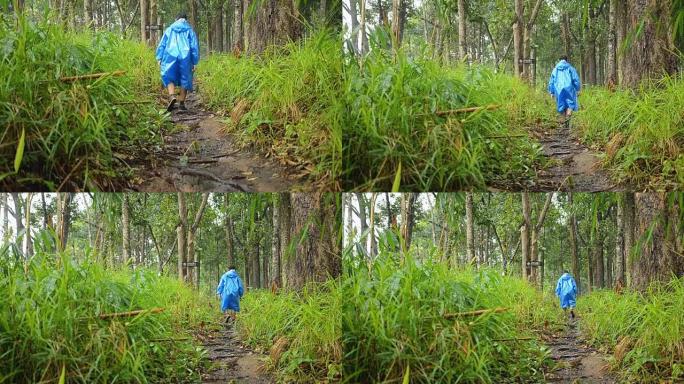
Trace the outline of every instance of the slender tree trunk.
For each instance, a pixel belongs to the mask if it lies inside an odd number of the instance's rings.
[[[466,15],[465,0],[458,0],[457,4],[458,8],[458,44],[459,60],[466,62],[470,61],[467,56],[467,44]]]
[[[73,198],[73,193],[61,193],[57,194],[58,198],[57,203],[58,215],[57,220],[58,250],[62,251],[66,248],[71,222],[71,202]]]
[[[611,87],[617,84],[617,72],[616,49],[616,23],[618,0],[609,0],[609,20],[607,50],[607,69],[606,84]]]
[[[236,260],[234,250],[234,244],[233,225],[231,215],[229,211],[229,198],[230,194],[226,193],[224,196],[224,200],[225,214],[224,225],[226,241],[226,247],[228,266],[232,266],[236,267]]]
[[[523,52],[522,41],[523,39],[522,30],[524,26],[524,0],[515,0],[515,22],[513,26],[514,61],[513,65],[514,71],[514,75],[517,77],[521,77],[522,73],[522,68],[520,62],[522,58]]]
[[[544,204],[535,224],[532,228],[530,235],[530,254],[529,258],[535,265],[530,268],[530,279],[536,284],[540,284],[538,269],[540,267],[539,258],[539,245],[538,243],[539,233],[542,227],[553,197],[553,193],[547,193]]]
[[[377,197],[377,193],[372,193],[370,201],[368,205],[369,215],[369,262],[372,261],[377,254],[377,243],[375,233],[375,205]]]
[[[530,248],[529,250],[530,242],[530,230],[531,226],[530,211],[529,192],[522,192],[522,202],[523,224],[521,227],[521,238],[522,260],[522,276],[524,280],[528,280],[529,270],[527,266],[527,262],[530,261]]]
[[[270,267],[271,284],[276,287],[282,287],[281,276],[281,265],[280,242],[280,209],[278,201],[278,195],[273,195],[273,210],[272,217],[273,229],[271,249],[272,248]],[[351,196],[350,194],[345,196]]]
[[[578,289],[578,291],[581,291],[580,276],[580,266],[578,254],[577,239],[577,224],[575,212],[575,208],[573,204],[573,194],[571,191],[568,195],[568,202],[569,208],[571,212],[568,218],[568,225],[570,246],[571,258],[571,265],[573,277],[575,278]]]
[[[122,206],[122,229],[123,251],[123,255],[124,261],[129,267],[131,262],[130,247],[130,228],[129,195],[128,193],[123,193]]]
[[[0,191],[0,225],[2,225],[2,236],[0,240],[3,244],[7,242],[9,224],[8,221],[8,194]]]
[[[572,60],[572,38],[570,30],[570,21],[569,16],[567,11],[563,11],[562,15],[562,19],[561,34],[564,46],[564,54],[568,57],[571,62]]]
[[[409,251],[412,239],[413,229],[415,222],[415,203],[417,196],[415,193],[410,193],[409,192],[401,194],[402,216],[402,235],[404,247],[404,253]]]
[[[624,262],[625,260],[624,269],[625,279],[624,283],[627,287],[631,285],[630,278],[628,272],[632,263],[631,253],[635,243],[635,233],[637,225],[636,220],[636,215],[635,194],[632,192],[628,192],[624,194],[624,256]]]
[[[33,246],[31,234],[31,206],[33,195],[33,193],[27,193],[24,206],[25,208],[25,216],[24,214],[25,224],[24,226],[25,230],[23,255],[24,253],[25,261],[27,262],[33,254]]]
[[[290,252],[291,233],[292,219],[292,208],[291,197],[289,193],[280,193],[278,197],[280,246],[280,253],[281,283],[281,287],[284,287],[288,285],[287,266],[295,256],[295,252]]]
[[[466,259],[468,263],[472,264],[476,262],[474,251],[474,232],[473,209],[473,197],[472,192],[466,192]],[[478,263],[477,267],[479,267],[479,261]]]
[[[625,231],[624,223],[625,197],[623,193],[618,196],[616,219],[615,253],[615,282],[616,286],[623,286],[626,284],[625,273],[625,253],[624,249]]]
[[[243,12],[243,4],[242,0],[234,0],[233,5],[234,10],[233,19],[233,52],[237,54],[244,50],[244,35]]]
[[[187,230],[188,226],[187,207],[184,193],[179,192],[178,194],[179,224],[177,228],[177,235],[178,267],[178,277],[181,282],[186,282],[187,269],[184,265],[187,261],[187,257],[186,253],[187,249]]]
[[[362,56],[369,51],[369,47],[367,34],[366,29],[366,0],[360,0],[360,8],[361,6],[360,15],[360,24],[359,26],[361,34],[361,48],[360,50]]]
[[[146,44],[148,40],[148,32],[145,27],[149,24],[148,13],[148,0],[140,0],[140,10],[141,18],[140,16],[141,28],[141,41]]]
[[[189,281],[194,282],[195,288],[199,288],[199,267],[200,263],[199,256],[195,251],[195,244],[196,232],[201,222],[207,203],[209,195],[208,193],[204,193],[199,207],[197,211],[192,224],[189,228],[187,236],[187,260],[193,262],[194,266],[191,271],[192,271],[191,276],[189,276]]]

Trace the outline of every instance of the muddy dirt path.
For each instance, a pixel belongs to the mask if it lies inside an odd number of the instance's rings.
[[[201,374],[201,382],[208,384],[229,384],[233,383],[256,384],[264,384],[275,382],[264,370],[262,356],[256,353],[246,346],[242,344],[231,326],[224,326],[220,329],[198,336],[207,352],[207,356],[211,363],[209,369]]]
[[[551,358],[556,361],[557,367],[554,371],[546,373],[545,378],[547,383],[576,384],[612,384],[617,383],[616,379],[612,376],[608,370],[607,356],[584,344],[581,335],[579,328],[579,322],[576,320],[569,320],[566,331],[562,334],[552,335],[547,338],[546,343],[551,351]]]
[[[204,110],[200,98],[196,93],[191,93],[186,101],[187,111],[174,110],[170,116],[176,127],[172,131],[163,133],[163,145],[159,148],[151,149],[145,162],[137,166],[136,179],[138,184],[134,189],[145,192],[199,192],[203,191],[224,192],[244,191],[251,192],[267,192],[288,191],[297,183],[297,189],[307,189],[301,186],[302,182],[289,176],[289,170],[255,151],[240,148],[224,130],[224,124],[211,112]]]
[[[536,133],[537,138],[542,145],[544,154],[551,160],[551,166],[538,172],[536,181],[530,189],[536,191],[551,191],[555,190],[592,192],[624,190],[624,186],[618,186],[612,181],[609,173],[600,167],[600,157],[578,141],[573,135],[570,127],[564,124],[559,124],[558,128],[551,130],[545,129]]]

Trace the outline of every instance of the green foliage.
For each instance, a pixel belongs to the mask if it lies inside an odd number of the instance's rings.
[[[394,58],[382,49],[375,49],[364,58],[361,65],[351,59],[346,67],[345,98],[346,105],[343,155],[345,159],[354,159],[345,164],[343,179],[347,185],[365,189],[391,189],[395,176],[401,175],[401,190],[414,190],[455,189],[465,187],[482,187],[498,180],[534,176],[532,168],[540,162],[540,147],[529,139],[524,128],[552,119],[550,106],[540,93],[509,76],[494,72],[488,68],[475,66],[471,68],[442,66],[423,55],[412,57],[401,51]],[[447,111],[470,107],[482,107],[497,104],[495,109],[464,113],[447,113]]]
[[[65,253],[58,255],[39,252],[26,267],[3,256],[0,261],[0,353],[3,362],[0,366],[0,382],[55,382],[65,374],[68,382],[175,382],[198,378],[198,369],[202,363],[202,352],[189,341],[168,342],[160,339],[184,336],[190,327],[197,327],[200,322],[210,321],[216,312],[206,297],[198,297],[196,292],[180,284],[174,279],[159,277],[152,271],[141,269],[134,272],[106,270],[98,264],[87,261],[78,262]],[[165,307],[165,312],[104,320],[97,318],[99,314],[154,308]]]
[[[408,373],[411,383],[454,382],[478,383],[527,382],[543,380],[542,368],[545,358],[545,350],[535,340],[515,340],[529,334],[533,325],[539,325],[547,321],[555,321],[558,314],[550,297],[544,297],[528,284],[518,279],[501,276],[493,270],[473,271],[454,271],[442,263],[425,262],[421,265],[409,254],[402,263],[392,260],[400,255],[382,254],[369,268],[363,264],[351,272],[344,286],[343,332],[345,353],[344,373],[346,379],[352,382],[398,382]],[[501,307],[507,308],[507,312],[497,313],[490,312],[477,316],[445,316],[449,314]]]
[[[289,165],[298,165],[314,178],[330,186],[336,186],[341,166],[341,117],[343,110],[341,93],[342,59],[337,35],[326,32],[318,32],[302,41],[290,43],[280,47],[274,46],[261,56],[236,58],[231,54],[213,55],[199,64],[197,72],[205,102],[211,107],[230,114],[229,130],[238,133],[243,144],[254,144]]]
[[[33,23],[22,16],[19,20],[0,18],[0,72],[4,75],[0,87],[0,184],[6,189],[55,189],[68,178],[68,188],[111,189],[117,182],[117,173],[112,169],[126,169],[120,154],[139,149],[154,138],[164,118],[152,104],[138,104],[132,102],[148,95],[154,90],[157,66],[150,50],[142,45],[128,41],[107,33],[77,34],[66,31],[58,25],[42,22]],[[90,80],[61,81],[62,77],[108,72],[126,70],[125,76],[106,76]]]
[[[619,295],[613,291],[596,291],[579,299],[583,332],[589,336],[589,341],[597,346],[608,347],[614,354],[613,366],[625,381],[645,383],[657,383],[668,377],[676,382],[684,379],[684,304],[684,280],[676,279],[667,285],[658,287],[654,286],[648,293],[626,292]]]
[[[653,86],[644,85],[639,91],[625,90],[612,91],[602,88],[591,88],[585,91],[581,98],[582,108],[576,115],[582,139],[590,145],[603,149],[606,153],[605,164],[612,169],[619,180],[645,187],[668,189],[684,184],[684,155],[681,148],[684,141],[684,115],[680,114],[684,107],[684,80],[680,77],[663,79]]]
[[[239,333],[247,344],[264,349],[270,350],[269,362],[279,380],[287,382],[308,383],[339,379],[341,371],[342,351],[340,343],[341,330],[339,321],[342,302],[341,290],[338,281],[331,281],[322,286],[310,285],[301,293],[283,291],[275,294],[268,291],[258,290],[248,292],[243,298],[237,324]]]

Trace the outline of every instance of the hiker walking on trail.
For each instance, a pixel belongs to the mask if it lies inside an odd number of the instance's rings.
[[[239,304],[244,292],[242,282],[236,271],[234,266],[230,266],[228,271],[221,278],[216,293],[221,299],[221,311],[228,314],[228,315],[232,320],[236,320],[236,313],[240,311]]]
[[[196,34],[187,20],[187,14],[181,13],[173,24],[166,29],[162,38],[156,51],[156,58],[160,66],[161,76],[164,87],[167,87],[170,99],[167,108],[169,112],[174,109],[176,102],[180,102],[180,110],[186,110],[185,103],[187,93],[192,91],[193,87],[193,73],[199,61],[199,44]],[[180,94],[178,100],[176,99],[175,90],[176,86],[180,86]]]
[[[577,99],[581,86],[580,80],[576,70],[567,60],[567,56],[562,56],[556,66],[553,70],[549,81],[548,92],[555,98],[557,105],[557,112],[565,117],[564,124],[568,125],[572,112],[578,110],[578,103]]]
[[[573,320],[575,318],[574,309],[576,304],[576,300],[577,288],[575,280],[572,276],[568,271],[564,271],[563,275],[558,280],[555,293],[559,297],[560,301],[560,306],[566,313],[569,307],[570,310],[570,315]]]

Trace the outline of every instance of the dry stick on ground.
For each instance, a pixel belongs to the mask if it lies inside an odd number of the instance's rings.
[[[501,106],[493,104],[491,105],[476,107],[471,107],[451,110],[441,111],[436,111],[434,115],[441,116],[462,113],[466,113],[475,112],[483,110],[490,110],[497,109]]]
[[[65,82],[68,82],[86,79],[95,79],[110,75],[113,76],[119,76],[123,75],[127,72],[122,70],[116,70],[118,71],[100,73],[72,76],[62,77],[58,80]]]
[[[120,317],[131,317],[139,315],[145,313],[159,313],[165,310],[165,308],[155,308],[151,309],[137,310],[124,312],[101,314],[96,317],[102,319],[106,319]]]
[[[493,339],[493,341],[518,341],[529,340],[533,340],[536,338],[532,337],[522,337],[518,338],[509,338],[497,339]]]
[[[450,313],[444,314],[445,319],[446,318],[458,317],[473,316],[477,316],[489,313],[498,313],[508,311],[508,308],[504,308],[502,307],[500,308],[484,309],[472,311],[455,313]]]

